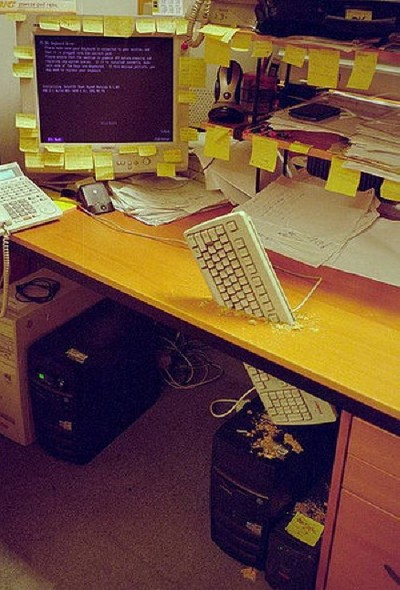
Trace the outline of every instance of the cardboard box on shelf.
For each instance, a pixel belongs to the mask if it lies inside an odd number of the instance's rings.
[[[27,362],[27,350],[34,341],[50,332],[93,305],[101,299],[99,295],[75,282],[47,269],[42,269],[38,271],[20,279],[10,285],[8,307],[5,317],[0,319],[0,433],[14,441],[23,445],[27,445],[33,442],[35,438],[28,387]],[[41,277],[55,281],[61,285],[52,300],[43,303],[19,301],[16,297],[16,286]]]

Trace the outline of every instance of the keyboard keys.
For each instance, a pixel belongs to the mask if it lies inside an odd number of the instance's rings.
[[[294,323],[294,318],[284,293],[258,237],[250,218],[243,212],[234,212],[227,215],[200,224],[186,231],[185,237],[212,293],[218,303],[260,318],[265,318],[274,322]]]

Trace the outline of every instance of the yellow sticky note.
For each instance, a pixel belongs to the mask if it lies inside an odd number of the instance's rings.
[[[178,93],[178,103],[185,104],[194,104],[197,100],[197,96],[195,92],[191,90],[179,90]]]
[[[232,130],[228,128],[217,126],[207,128],[205,138],[204,155],[208,157],[215,158],[227,161],[230,159],[230,153]]]
[[[336,192],[349,196],[355,196],[359,184],[361,172],[357,170],[354,170],[343,167],[347,160],[337,157],[332,157],[331,165],[327,181],[324,188],[329,191]]]
[[[5,18],[14,22],[24,22],[26,19],[27,15],[23,13],[6,13],[5,16]]]
[[[119,153],[122,154],[134,153],[138,153],[138,146],[133,144],[124,144],[126,145],[121,145],[119,149]]]
[[[231,49],[238,51],[248,51],[250,48],[252,43],[252,39],[251,35],[243,32],[235,32],[231,42]]]
[[[44,146],[46,151],[54,153],[64,153],[65,151],[65,144],[63,143],[52,143],[50,144],[45,144]]]
[[[285,530],[292,536],[298,539],[309,546],[315,546],[319,540],[324,530],[324,525],[315,521],[307,516],[297,512],[288,524]]]
[[[164,151],[163,156],[164,162],[169,163],[178,163],[182,161],[182,153],[180,149],[170,149]]]
[[[19,137],[22,138],[37,138],[39,135],[39,131],[36,127],[34,128],[19,128]]]
[[[297,153],[307,154],[311,148],[312,146],[301,143],[301,142],[296,141],[292,143],[291,143],[289,147],[289,151]]]
[[[175,22],[176,35],[185,35],[187,34],[187,30],[188,22],[186,18],[174,18]]]
[[[104,22],[103,17],[87,17],[83,16],[82,19],[82,29],[84,32],[95,33],[103,33],[104,29]]]
[[[230,27],[226,27],[218,25],[212,24],[207,24],[205,25],[199,29],[199,33],[200,31],[206,35],[208,35],[216,37],[222,37],[226,35],[226,34],[230,34],[233,30],[233,35],[235,31],[235,30]]]
[[[380,193],[381,197],[385,199],[396,201],[400,201],[400,182],[397,182],[386,179],[385,178],[381,186]]]
[[[23,62],[13,63],[13,66],[12,64],[13,75],[18,78],[28,79],[32,79],[34,75],[33,69],[33,65],[32,61],[25,61],[27,62],[21,61]]]
[[[271,172],[275,172],[278,154],[278,141],[268,138],[254,135],[252,139],[252,150],[249,164],[254,166]]]
[[[133,17],[123,16],[125,17],[113,16],[104,16],[104,36],[125,37],[131,37],[134,27],[134,21]]]
[[[78,16],[72,15],[64,15],[60,17],[60,27],[71,31],[78,32],[81,30],[81,20]]]
[[[156,21],[156,25],[157,31],[160,33],[173,34],[175,33],[175,21],[173,18],[169,17],[165,17],[163,18],[157,18]]]
[[[16,127],[19,128],[32,129],[36,129],[37,127],[36,115],[35,114],[25,113],[17,113],[16,116]]]
[[[264,57],[268,57],[272,54],[273,50],[273,46],[272,42],[267,40],[263,41],[259,40],[257,40],[253,42],[252,54],[252,57],[260,57],[260,58]]]
[[[14,55],[17,59],[32,60],[33,60],[33,47],[32,45],[28,45],[26,46],[15,46],[14,49]]]
[[[351,74],[346,87],[357,89],[367,90],[370,86],[372,82],[376,69],[378,58],[378,53],[376,52],[356,51],[355,57]]]
[[[182,142],[197,141],[198,139],[199,134],[197,129],[192,127],[183,127],[181,128],[180,129],[180,139]]]
[[[157,176],[164,177],[175,177],[176,175],[176,168],[174,163],[160,162],[161,163],[157,163]]]
[[[43,16],[39,17],[39,27],[43,30],[48,30],[59,31],[60,29],[60,18],[55,16],[51,16],[49,15],[47,16]]]
[[[155,33],[156,31],[156,24],[155,19],[151,18],[137,18],[136,23],[136,29],[138,33],[146,34],[147,33]]]
[[[310,49],[309,52],[308,77],[308,84],[318,86],[332,88],[336,88],[338,83],[340,53],[338,50],[326,49]]]
[[[50,152],[46,151],[44,154],[44,163],[46,167],[49,167],[64,168],[64,153]]]
[[[305,58],[307,54],[307,49],[303,47],[300,47],[292,45],[287,45],[285,49],[284,55],[282,61],[297,67],[302,67],[304,63]]]
[[[26,168],[31,169],[43,169],[45,165],[44,160],[44,154],[43,152],[31,153],[27,152],[26,154],[25,152],[25,164]]]
[[[84,145],[80,146],[65,146],[65,170],[92,170],[93,166],[93,158],[92,149],[90,145]]]
[[[206,63],[220,65],[225,67],[229,67],[230,63],[230,46],[227,44],[222,42],[219,38],[210,36],[206,36],[205,40],[205,44],[204,57]]]
[[[149,144],[147,145],[142,145],[138,146],[138,152],[140,156],[152,156],[157,154],[157,146],[153,144]]]
[[[93,152],[94,165],[95,171],[95,176],[96,180],[102,181],[107,180],[111,180],[115,178],[112,151],[105,151],[103,152]]]
[[[35,153],[39,151],[39,145],[38,138],[20,137],[19,148],[20,151],[25,152]]]
[[[203,58],[194,58],[184,56],[186,57],[180,57],[179,62],[179,86],[186,86],[194,88],[197,87],[204,87],[206,79],[206,64]]]

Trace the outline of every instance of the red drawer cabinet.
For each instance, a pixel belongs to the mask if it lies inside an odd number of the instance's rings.
[[[398,437],[366,422],[346,414],[342,423],[333,475],[330,502],[331,515],[326,528],[317,583],[317,590],[399,590],[400,586],[400,443]]]

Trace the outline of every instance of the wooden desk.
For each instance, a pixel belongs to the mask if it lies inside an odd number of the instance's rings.
[[[394,432],[398,432],[398,420],[400,416],[400,304],[399,289],[335,271],[326,271],[322,284],[298,314],[298,329],[255,321],[220,308],[213,302],[206,285],[188,249],[114,231],[80,211],[74,210],[65,213],[62,220],[15,234],[12,238],[12,247],[39,258],[49,266],[162,321],[181,325],[207,339],[212,345],[224,347],[227,352],[273,373],[367,420]],[[101,217],[116,222],[127,229],[157,236],[181,237],[183,229],[209,216],[216,215],[216,211],[157,228],[148,227],[118,212]],[[277,271],[292,307],[296,306],[310,290],[314,282]],[[274,257],[282,265],[294,265]]]

